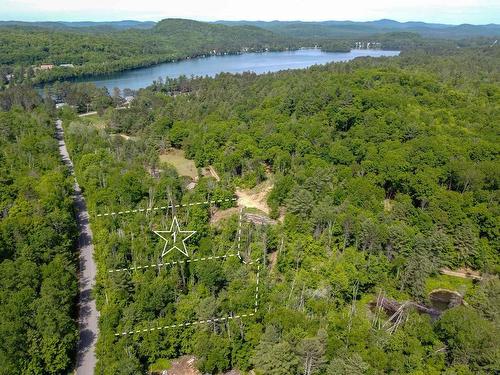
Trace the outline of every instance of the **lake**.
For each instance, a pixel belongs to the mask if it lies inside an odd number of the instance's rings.
[[[258,74],[283,70],[306,68],[313,65],[334,62],[348,61],[357,57],[366,56],[374,57],[399,55],[399,51],[369,50],[356,49],[349,52],[325,52],[318,49],[301,49],[295,51],[248,53],[235,55],[212,56],[159,64],[146,68],[142,68],[96,77],[78,79],[77,82],[93,82],[99,87],[105,87],[111,90],[115,87],[122,89],[129,88],[134,90],[147,87],[160,77],[176,78],[181,75],[192,76],[214,76],[220,72],[239,73],[250,71]]]

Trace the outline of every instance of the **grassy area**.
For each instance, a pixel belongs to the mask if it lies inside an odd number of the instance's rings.
[[[437,275],[427,279],[426,284],[426,292],[429,293],[433,290],[442,288],[443,289],[447,289],[457,291],[461,293],[463,292],[470,293],[474,287],[473,280],[456,277],[452,276],[444,275]]]
[[[92,114],[94,115],[90,115],[83,117],[79,118],[83,121],[85,121],[99,129],[104,129],[106,126],[106,120],[102,117],[97,114]]]
[[[184,151],[176,149],[171,149],[166,153],[160,155],[160,161],[167,163],[173,166],[177,171],[180,176],[187,176],[193,179],[196,179],[198,175],[197,169],[193,160],[186,159]]]
[[[161,371],[169,369],[171,366],[171,362],[169,359],[161,358],[154,363],[149,366],[149,372],[161,372]]]

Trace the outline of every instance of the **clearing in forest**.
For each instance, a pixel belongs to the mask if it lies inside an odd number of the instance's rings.
[[[192,355],[186,355],[170,361],[171,362],[169,366],[160,370],[158,369],[160,368],[158,365],[156,370],[150,371],[152,375],[160,375],[164,374],[171,375],[203,375],[196,367],[196,362],[197,358]],[[241,375],[241,372],[237,370],[232,370],[221,374],[224,375]]]
[[[236,194],[238,198],[237,202],[239,206],[247,208],[254,208],[259,210],[263,212],[268,215],[270,211],[269,207],[267,203],[267,198],[274,185],[270,179],[268,179],[255,187],[251,189],[236,189]]]
[[[172,359],[170,366],[168,366],[168,369],[164,368],[162,370],[152,371],[150,372],[156,375],[164,374],[173,375],[201,375],[201,373],[196,367],[196,358],[191,355],[186,355],[173,360]]]
[[[198,176],[198,172],[193,160],[190,160],[185,157],[185,153],[183,150],[175,149],[171,149],[168,151],[160,155],[160,161],[167,163],[173,166],[177,171],[180,176],[185,176],[189,177],[194,180],[196,180]]]
[[[80,121],[83,122],[87,123],[93,126],[98,129],[105,129],[107,125],[107,123],[105,119],[100,116],[96,113],[93,113],[83,117],[80,116]]]

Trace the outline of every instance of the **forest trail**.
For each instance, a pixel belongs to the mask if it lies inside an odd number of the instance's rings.
[[[62,122],[59,118],[56,122],[56,137],[58,141],[60,154],[63,161],[74,177],[74,203],[77,214],[77,221],[79,233],[78,241],[79,261],[79,300],[78,304],[79,336],[77,351],[76,375],[88,375],[93,374],[96,362],[95,351],[95,347],[98,335],[98,314],[95,301],[92,297],[91,292],[95,283],[96,271],[96,267],[93,257],[93,248],[92,234],[89,221],[89,215],[83,195],[74,174],[74,167],[65,144]]]
[[[94,115],[98,113],[97,111],[92,111],[84,113],[77,115],[80,117],[84,117]]]
[[[475,271],[467,269],[459,269],[454,271],[445,268],[441,268],[443,269],[440,269],[440,273],[445,275],[458,277],[467,279],[467,278],[479,280],[481,280],[484,278],[476,271]]]

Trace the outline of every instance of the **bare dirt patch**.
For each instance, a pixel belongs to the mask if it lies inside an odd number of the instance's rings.
[[[204,167],[202,170],[202,175],[206,177],[213,177],[218,183],[220,180],[220,178],[213,166],[209,165],[208,167]]]
[[[482,280],[482,277],[479,272],[471,269],[465,268],[460,268],[456,270],[450,270],[445,268],[441,268],[440,272],[445,275],[458,277],[463,278],[468,278],[473,279]]]
[[[277,263],[278,257],[278,251],[275,251],[269,254],[269,266],[271,270],[274,270]]]
[[[196,357],[192,355],[186,355],[171,361],[171,365],[168,370],[156,371],[151,372],[151,374],[158,375],[203,375],[196,367]],[[221,375],[241,375],[241,372],[237,370],[231,370]]]
[[[77,115],[80,117],[86,117],[90,116],[97,115],[98,112],[96,111],[92,111],[90,112],[84,113]]]
[[[211,177],[215,179],[218,183],[220,181],[220,177],[212,165],[208,165],[210,166],[202,167],[200,172],[203,177]]]
[[[246,208],[254,208],[260,210],[268,215],[270,211],[269,207],[267,204],[267,199],[268,195],[272,189],[273,185],[272,181],[268,179],[262,183],[251,189],[236,189],[236,194],[238,198],[237,202],[239,206],[242,206]]]
[[[128,140],[135,141],[139,139],[138,137],[132,136],[127,135],[123,133],[117,133],[119,134],[114,134],[114,136],[118,136],[126,140]]]
[[[170,369],[166,370],[161,373],[164,375],[201,375],[201,372],[197,369],[195,365],[196,359],[194,356],[184,356],[179,358],[172,361]]]
[[[175,149],[171,149],[168,151],[160,155],[160,161],[167,163],[173,166],[177,171],[180,176],[185,176],[189,177],[194,180],[197,180],[198,176],[198,172],[193,160],[186,159],[185,154],[183,150]]]

